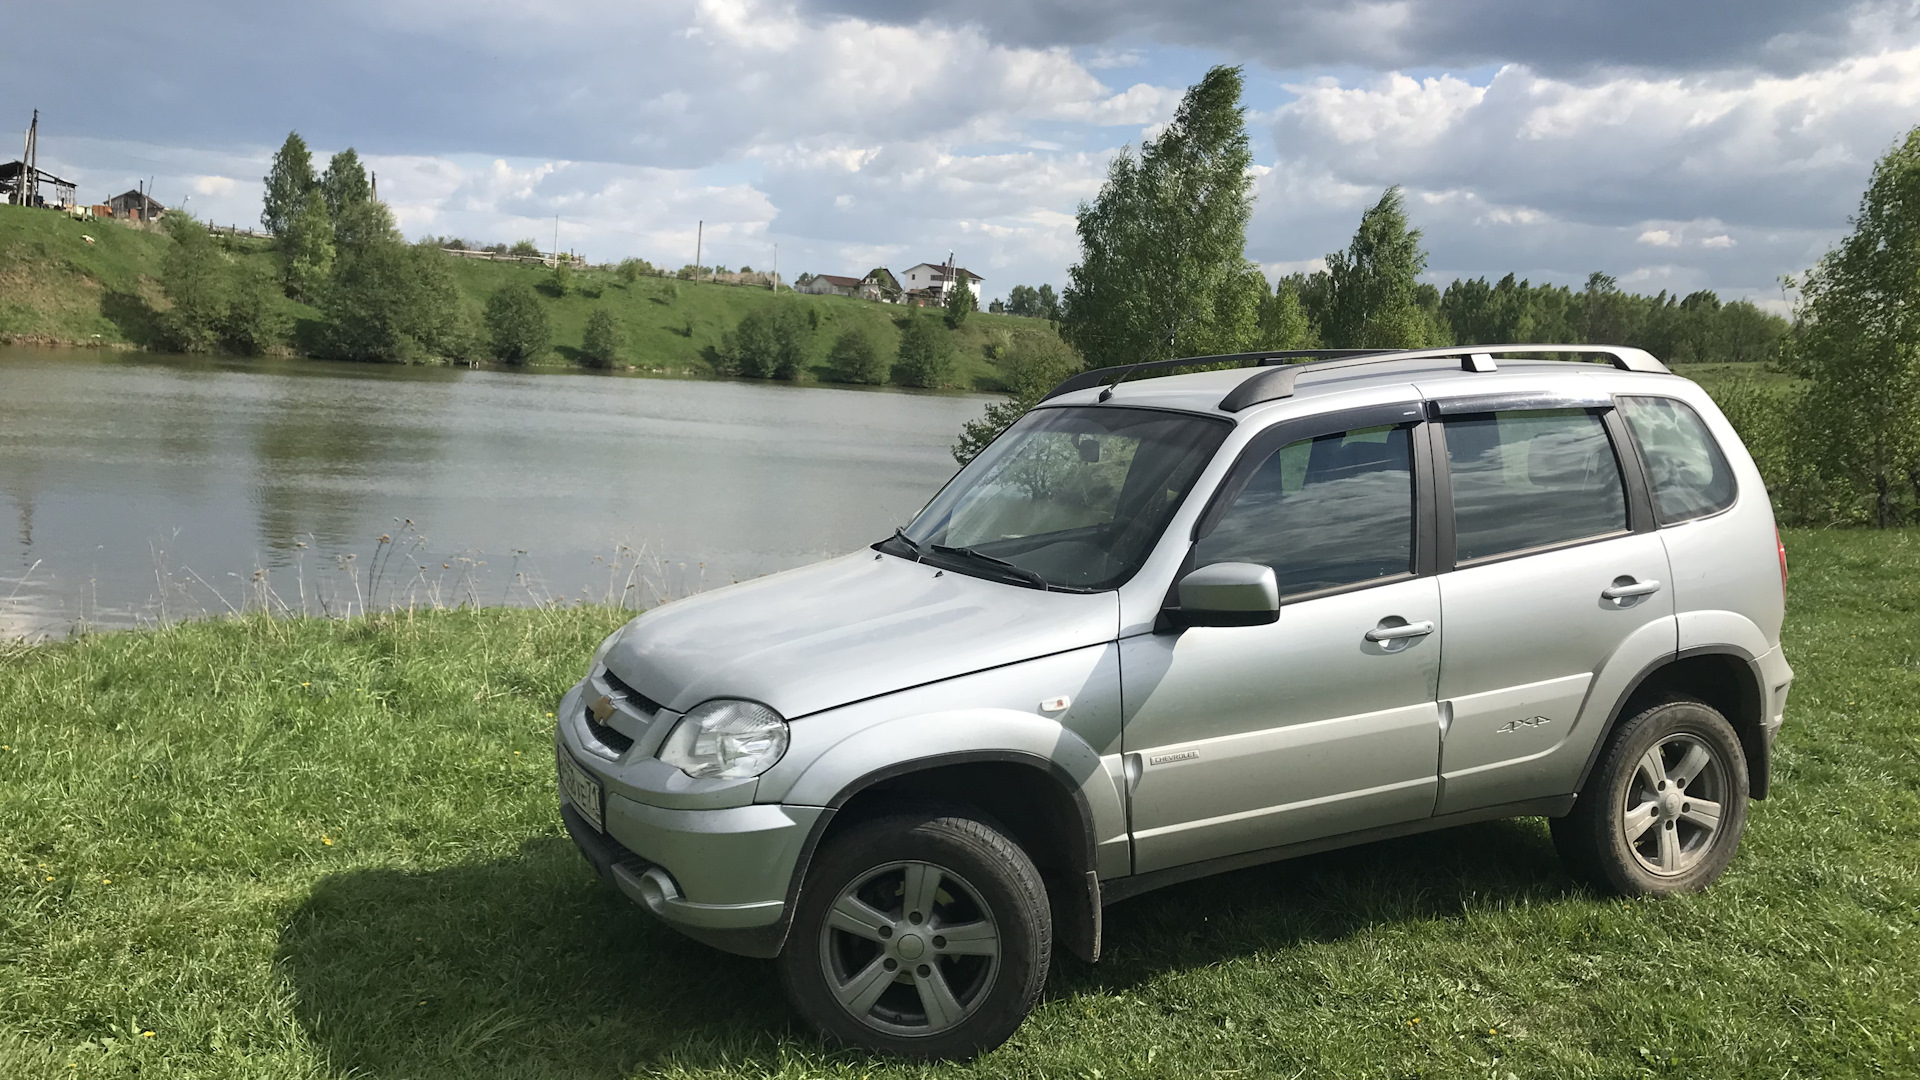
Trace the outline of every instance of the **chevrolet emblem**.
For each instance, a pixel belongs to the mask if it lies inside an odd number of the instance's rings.
[[[605,724],[614,712],[613,704],[609,696],[603,695],[589,705],[589,712],[595,722]]]

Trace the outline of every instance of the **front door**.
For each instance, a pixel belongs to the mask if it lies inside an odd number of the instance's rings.
[[[1439,731],[1436,689],[1441,653],[1439,588],[1433,576],[1417,576],[1416,424],[1405,423],[1295,438],[1265,456],[1211,530],[1195,542],[1193,566],[1236,560],[1273,566],[1283,595],[1279,619],[1264,626],[1200,628],[1139,636],[1122,641],[1123,745],[1127,758],[1136,873],[1426,817],[1435,799]]]

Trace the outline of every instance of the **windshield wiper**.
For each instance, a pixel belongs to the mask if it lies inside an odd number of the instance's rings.
[[[1029,582],[1043,591],[1049,591],[1051,587],[1045,578],[1038,573],[1010,562],[964,546],[949,546],[934,544],[931,550],[940,554],[961,556],[992,565]]]
[[[897,540],[911,552],[916,562],[923,561],[925,553],[920,544],[905,533],[903,526],[896,526],[892,538]]]

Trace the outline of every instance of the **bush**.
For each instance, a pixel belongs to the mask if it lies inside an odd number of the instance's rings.
[[[968,315],[977,309],[977,300],[967,282],[963,278],[949,292],[945,304],[947,325],[951,328],[958,329],[963,325]]]
[[[221,336],[226,349],[245,355],[260,355],[284,341],[291,326],[291,319],[281,305],[281,289],[263,267],[235,267],[230,303],[221,327]]]
[[[716,369],[719,374],[752,378],[767,378],[773,373],[779,345],[773,320],[767,312],[756,310],[743,317],[735,327],[724,335],[718,354]]]
[[[581,354],[583,361],[590,366],[598,368],[611,368],[619,361],[620,337],[617,323],[613,315],[603,307],[596,307],[589,317],[584,333]]]
[[[551,331],[545,310],[534,290],[523,283],[511,283],[497,290],[487,302],[484,316],[494,357],[508,363],[522,364],[545,354],[550,346]]]
[[[460,313],[458,295],[445,255],[432,248],[410,246],[388,237],[340,249],[333,280],[321,307],[328,320],[324,346],[330,354],[344,359],[391,362],[413,362],[443,355]]]
[[[773,319],[774,349],[771,375],[776,379],[795,381],[804,373],[811,349],[812,331],[817,324],[817,313],[809,310],[804,316],[793,303],[781,304]]]
[[[954,361],[952,345],[948,337],[941,329],[935,317],[909,311],[899,347],[898,358],[893,368],[893,376],[904,385],[925,388],[937,388],[946,384]]]
[[[204,226],[185,215],[170,216],[167,229],[173,240],[161,263],[161,287],[171,306],[159,317],[165,345],[181,352],[211,352],[220,342],[232,302],[232,274],[226,256],[218,249]]]
[[[547,292],[556,297],[565,297],[572,291],[574,280],[574,271],[567,261],[556,261],[552,267],[546,286]]]
[[[616,268],[616,275],[624,285],[630,286],[637,282],[640,277],[651,274],[654,270],[645,260],[634,258],[628,258],[621,261]]]
[[[835,377],[844,382],[866,384],[882,384],[888,379],[889,366],[883,359],[871,336],[861,329],[854,328],[845,331],[836,338],[828,354],[828,360]]]

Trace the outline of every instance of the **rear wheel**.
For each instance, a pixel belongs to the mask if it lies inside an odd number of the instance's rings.
[[[1748,778],[1746,761],[1736,733],[1717,709],[1690,697],[1666,697],[1645,707],[1615,730],[1570,815],[1552,822],[1553,841],[1570,871],[1599,887],[1626,895],[1667,895],[1704,889],[1724,871],[1737,849],[1747,812]]]
[[[853,826],[829,842],[809,871],[792,930],[778,964],[792,1007],[818,1028],[843,1041],[913,1058],[965,1058],[1000,1044],[1017,1029],[1044,987],[1051,951],[1051,919],[1043,883],[1029,858],[1017,845],[986,823],[935,811],[885,817]]]

